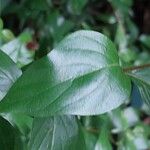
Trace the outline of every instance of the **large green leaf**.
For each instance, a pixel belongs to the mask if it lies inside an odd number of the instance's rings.
[[[117,107],[123,103],[129,97],[130,93],[130,80],[123,72],[119,65],[119,61],[118,57],[117,52],[114,45],[108,38],[101,34],[97,32],[91,31],[78,31],[65,38],[60,44],[45,57],[36,62],[27,70],[24,73],[17,81],[6,96],[0,103],[0,112],[20,112],[29,114],[35,116],[46,116],[58,114],[91,115],[99,114],[104,113],[113,109]]]
[[[142,97],[143,101],[145,101],[145,102],[149,107],[150,109],[150,68],[145,68],[147,69],[136,70],[136,71],[132,73],[128,73],[130,77],[131,76],[132,77],[132,81],[136,84],[139,90]]]
[[[18,114],[14,114],[10,113],[8,114],[3,114],[4,118],[8,118],[6,119],[10,121],[8,122],[0,116],[0,149],[7,150],[15,150],[22,149],[23,145],[21,140],[20,137],[20,133],[15,130],[11,124],[13,124],[15,126],[19,127],[20,131],[23,130],[23,129],[27,123],[28,123],[26,118],[30,118],[26,116],[19,116]],[[8,91],[9,89],[13,84],[19,77],[21,74],[21,70],[17,68],[16,64],[3,52],[0,49],[0,101]]]
[[[53,117],[45,118],[40,118],[34,119],[32,132],[31,133],[31,137],[29,145],[29,149],[32,150],[75,150],[79,149],[86,150],[85,145],[84,138],[82,134],[82,132],[79,125],[78,126],[77,121],[75,117],[71,116],[57,116]]]
[[[15,64],[5,53],[0,50],[0,100],[2,99],[7,92],[8,90],[17,79],[21,74],[21,70],[18,69]]]

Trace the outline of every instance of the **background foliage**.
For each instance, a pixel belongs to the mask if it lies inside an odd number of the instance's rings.
[[[65,46],[65,42],[58,43],[68,34],[81,29],[94,30],[102,33],[110,38],[115,44],[120,58],[119,63],[112,56],[116,53],[109,55],[113,61],[125,67],[123,68],[150,63],[150,9],[150,2],[146,0],[58,0],[0,0],[0,60],[0,100],[4,98],[10,88],[16,81],[19,77],[19,81],[15,84],[20,88],[22,84],[20,77],[27,68],[25,79],[34,79],[40,81],[40,79],[46,78],[50,75],[49,71],[44,71],[41,77],[33,70],[37,68],[41,69],[45,67],[51,68],[42,57],[48,55],[51,57],[48,53],[54,48],[57,53],[61,47]],[[45,150],[72,150],[76,149],[89,150],[109,150],[113,149],[126,150],[147,150],[150,146],[150,120],[149,116],[150,112],[149,108],[150,104],[150,69],[146,68],[145,69],[127,73],[132,79],[132,92],[130,98],[118,108],[101,115],[93,116],[62,116],[50,117],[44,114],[44,118],[35,118],[43,115],[42,111],[36,111],[36,104],[31,111],[22,106],[18,108],[19,102],[15,106],[16,96],[20,102],[26,95],[25,91],[23,97],[19,96],[18,88],[13,90],[5,98],[14,101],[11,106],[7,107],[11,103],[6,101],[6,104],[0,105],[0,109],[17,110],[30,114],[30,116],[14,112],[2,113],[0,119],[0,149],[5,150],[38,150],[36,149]],[[26,83],[26,90],[28,94],[32,95],[41,90],[41,84],[37,85]],[[53,114],[57,107],[54,105],[47,114]],[[56,90],[59,92],[66,87],[70,83],[61,84],[61,89]],[[86,46],[91,48],[91,41],[85,40]],[[28,69],[35,60],[39,65],[32,67]],[[55,89],[53,89],[45,96],[51,96]],[[70,56],[66,54],[64,58],[69,60]],[[78,59],[74,52],[73,60]],[[73,48],[80,47],[77,42]],[[52,85],[59,80],[53,80]],[[80,34],[81,40],[85,39]],[[60,114],[65,114],[65,111],[60,112]],[[45,97],[39,97],[39,101]],[[123,74],[118,79],[123,78]],[[45,87],[50,83],[45,83]],[[115,49],[112,45],[110,48]],[[112,76],[116,77],[113,72]],[[84,53],[82,59],[84,61]],[[92,61],[94,62],[96,55]],[[31,75],[29,71],[33,71]],[[89,63],[92,63],[89,58]],[[76,91],[79,89],[76,86]],[[67,97],[60,97],[65,99]],[[104,112],[99,112],[99,114]],[[111,105],[110,103],[109,110]]]

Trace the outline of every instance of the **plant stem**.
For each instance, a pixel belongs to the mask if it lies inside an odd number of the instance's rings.
[[[142,69],[150,67],[150,62],[149,64],[145,64],[137,66],[133,66],[125,68],[123,68],[124,73],[125,72],[129,72],[130,71]]]

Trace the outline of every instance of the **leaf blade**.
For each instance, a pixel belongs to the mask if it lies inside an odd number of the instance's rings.
[[[56,117],[42,118],[38,118],[34,119],[33,128],[32,132],[31,133],[31,139],[29,144],[29,148],[32,150],[38,150],[36,149],[43,150],[68,150],[73,149],[71,150],[81,149],[85,150],[85,145],[84,138],[82,134],[82,132],[79,126],[75,117],[71,116],[54,116]]]
[[[122,104],[128,97],[130,93],[130,80],[123,72],[119,64],[119,59],[114,45],[108,38],[101,34],[97,32],[91,31],[79,31],[72,34],[67,37],[50,53],[47,56],[36,62],[25,72],[10,91],[3,101],[0,105],[1,111],[10,111],[26,113],[35,116],[48,116],[58,114],[89,115],[93,115],[100,114],[115,108]],[[92,90],[94,94],[92,94],[88,97]]]
[[[18,69],[15,64],[5,53],[0,50],[0,100],[4,97],[8,90],[17,79],[21,74],[21,70]]]

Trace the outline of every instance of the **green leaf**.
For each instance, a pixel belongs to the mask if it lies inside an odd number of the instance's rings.
[[[26,113],[35,116],[47,116],[59,114],[88,115],[92,115],[101,114],[111,110],[121,105],[129,97],[130,93],[130,79],[123,72],[119,64],[119,59],[114,45],[108,38],[101,34],[97,32],[91,31],[78,31],[65,38],[60,44],[45,57],[36,62],[27,70],[24,73],[18,81],[16,82],[7,95],[0,103],[0,112],[17,112]]]
[[[18,66],[21,67],[30,63],[33,61],[34,52],[33,51],[29,51],[26,46],[26,44],[30,39],[30,37],[28,33],[25,32],[23,33],[17,38],[16,38],[13,40],[1,46],[1,50],[11,57],[12,60],[16,63],[17,63]]]
[[[120,147],[117,147],[121,150],[138,150],[136,149],[143,150],[147,150],[149,146],[147,145],[149,145],[148,141],[148,137],[146,137],[146,134],[144,130],[144,126],[137,126],[132,130],[128,129],[124,134],[125,135],[121,137],[121,141],[120,141],[118,146]]]
[[[139,90],[143,100],[149,107],[150,109],[150,68],[145,68],[147,69],[137,70],[136,71],[132,73],[128,73],[129,76],[131,76],[132,80],[137,86]]]
[[[115,42],[116,42],[118,46],[120,51],[124,51],[127,47],[127,38],[125,32],[125,30],[122,23],[119,23],[117,27],[115,38]]]
[[[126,17],[128,16],[130,11],[131,11],[130,8],[132,6],[133,2],[133,0],[109,0],[112,6],[117,10],[119,10],[120,13]]]
[[[86,0],[69,0],[71,1],[67,1],[69,2],[68,5],[68,10],[73,14],[77,15],[81,14],[82,10],[88,1]]]
[[[97,142],[95,146],[95,149],[93,150],[112,150],[112,148],[111,144],[109,140],[109,136],[110,136],[108,133],[108,129],[104,127],[103,127],[101,131],[100,135]]]
[[[97,141],[97,137],[91,132],[88,132],[84,127],[83,131],[86,145],[86,150],[93,150]]]
[[[71,20],[67,20],[61,15],[60,15],[58,11],[54,11],[51,15],[48,16],[47,23],[47,28],[49,32],[50,30],[50,34],[51,34],[53,38],[55,43],[58,43],[59,41],[63,39],[63,38],[66,34],[67,33],[72,29],[74,25],[73,22],[69,21]]]
[[[1,33],[2,33],[2,36],[3,40],[7,42],[13,40],[14,39],[14,35],[11,30],[7,29],[3,29]]]
[[[3,22],[1,18],[0,19],[0,30],[4,29],[3,28]]]
[[[116,109],[110,112],[109,115],[110,118],[114,127],[116,127],[111,131],[114,133],[116,133],[124,130],[125,131],[128,127],[128,123],[122,111],[123,110],[119,108],[117,109]]]
[[[22,134],[23,135],[27,136],[28,135],[30,130],[31,130],[32,126],[33,118],[29,117],[30,116],[20,114],[8,113],[9,114],[4,114],[3,117],[7,119],[12,125],[17,127]]]
[[[18,69],[15,64],[5,53],[0,50],[0,100],[4,97],[9,89],[12,85],[17,79],[21,74],[21,70]]]
[[[98,138],[97,142],[95,146],[95,149],[93,150],[112,150],[112,148],[109,137],[110,137],[110,122],[108,117],[104,115],[105,116],[101,116],[103,117],[103,122],[101,123],[102,125],[101,124],[100,134]]]
[[[77,121],[75,117],[71,116],[54,116],[56,117],[42,118],[38,118],[34,119],[33,126],[33,128],[31,132],[31,137],[29,145],[29,149],[32,150],[75,150],[79,149],[85,150],[85,144],[83,135],[79,125],[78,126]]]
[[[141,35],[139,39],[143,45],[144,45],[148,48],[150,48],[150,36],[146,35],[142,34],[144,35]]]
[[[20,141],[21,142],[14,127],[6,120],[0,116],[0,149],[5,150],[15,150],[22,149],[21,145]]]

